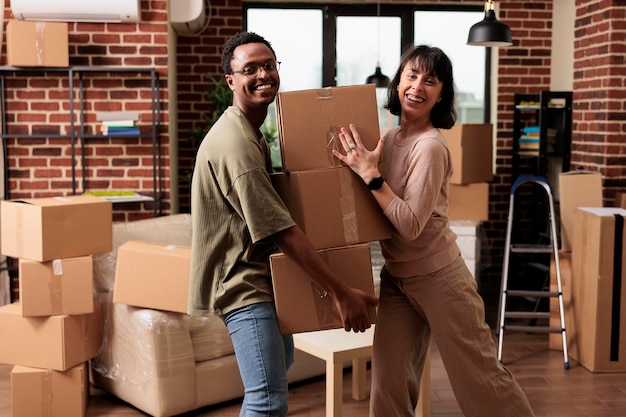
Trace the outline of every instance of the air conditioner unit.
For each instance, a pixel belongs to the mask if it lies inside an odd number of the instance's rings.
[[[179,35],[192,35],[200,33],[205,27],[209,18],[207,11],[210,7],[210,2],[207,0],[169,0],[169,16],[170,22],[175,32]]]
[[[45,21],[86,22],[140,22],[140,0],[11,0],[11,7],[14,17],[19,20]]]

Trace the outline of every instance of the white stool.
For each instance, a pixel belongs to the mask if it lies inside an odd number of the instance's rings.
[[[343,369],[343,364],[347,361],[352,361],[352,397],[356,400],[363,400],[369,397],[366,388],[366,365],[372,354],[374,326],[362,333],[347,332],[343,329],[337,329],[297,334],[293,335],[295,347],[300,350],[326,361],[326,417],[342,417]],[[416,412],[416,417],[430,417],[430,352],[429,350],[421,382],[420,398]]]

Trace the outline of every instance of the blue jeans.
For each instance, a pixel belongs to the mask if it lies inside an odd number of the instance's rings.
[[[294,360],[294,347],[292,335],[280,335],[274,303],[265,302],[247,306],[225,314],[222,318],[228,329],[232,339],[241,377],[244,385],[245,391],[240,417],[281,417],[287,415],[288,407],[288,393],[287,370]]]

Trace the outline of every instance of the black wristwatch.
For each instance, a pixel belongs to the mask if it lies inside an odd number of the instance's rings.
[[[381,188],[384,182],[384,180],[382,176],[379,176],[379,177],[372,179],[367,185],[368,189],[373,190],[377,190]]]

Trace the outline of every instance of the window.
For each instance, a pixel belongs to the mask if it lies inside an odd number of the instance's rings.
[[[470,26],[484,18],[484,12],[481,6],[435,6],[427,8],[423,6],[384,4],[379,9],[375,3],[370,5],[269,3],[246,3],[244,7],[244,26],[249,30],[259,33],[271,42],[281,63],[281,91],[285,91],[365,83],[367,76],[373,74],[378,61],[384,74],[392,78],[398,65],[401,53],[405,46],[417,43],[425,43],[442,48],[452,60],[458,101],[459,123],[482,123],[489,120],[489,55],[486,48],[465,45]],[[398,122],[382,108],[385,96],[384,88],[378,94],[382,128]]]
[[[423,43],[440,47],[448,56],[452,62],[457,100],[458,120],[462,123],[483,123],[485,119],[485,112],[486,48],[466,45],[467,35],[471,26],[483,18],[483,13],[474,13],[447,11],[415,11],[414,15],[415,23],[415,31],[414,38],[416,43]],[[449,28],[462,28],[455,31]],[[445,21],[445,25],[440,24]]]

